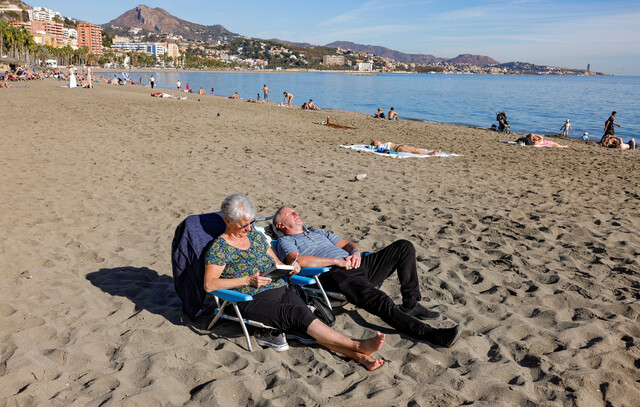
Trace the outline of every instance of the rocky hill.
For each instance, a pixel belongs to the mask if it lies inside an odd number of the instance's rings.
[[[451,64],[468,64],[477,66],[481,67],[485,67],[491,65],[498,65],[499,62],[490,57],[479,55],[461,54],[456,57],[445,61]]]
[[[401,62],[428,64],[439,62],[446,59],[437,57],[430,54],[407,54],[402,52],[379,46],[366,45],[345,41],[336,41],[325,45],[328,47],[338,47],[351,50],[375,54],[376,55],[387,58],[391,58]]]
[[[170,34],[179,35],[188,40],[199,40],[209,43],[213,43],[219,41],[228,41],[241,37],[231,32],[221,25],[217,25],[207,26],[193,23],[175,17],[166,11],[160,8],[152,8],[144,5],[140,5],[135,8],[128,11],[110,22],[101,25],[102,29],[109,35],[120,34],[126,34],[130,29],[135,28],[141,29],[144,33],[161,34]]]

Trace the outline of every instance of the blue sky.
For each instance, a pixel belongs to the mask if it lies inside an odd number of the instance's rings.
[[[384,1],[348,0],[301,1],[263,0],[208,1],[204,0],[150,1],[141,3],[153,8],[159,7],[182,19],[205,25],[221,24],[233,32],[259,38],[274,38],[322,45],[339,40],[386,47],[408,53],[421,53],[444,57],[454,57],[462,53],[487,55],[501,62],[519,61],[584,69],[589,62],[592,70],[619,75],[640,75],[640,1],[548,0],[506,0],[502,1],[468,0],[388,0]],[[42,2],[29,1],[30,6],[42,6],[58,11],[63,15],[97,23],[105,23],[138,5],[141,1],[112,0],[108,2],[42,0]]]

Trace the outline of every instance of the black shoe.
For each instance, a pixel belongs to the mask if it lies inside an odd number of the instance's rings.
[[[401,310],[408,315],[420,319],[438,319],[441,315],[439,312],[430,310],[426,308],[419,303],[417,303],[414,307],[410,309],[405,309],[404,307],[400,307]]]
[[[286,332],[285,335],[287,341],[296,341],[303,345],[308,346],[314,345],[317,344],[316,340],[308,335],[295,332]]]
[[[452,328],[446,328],[436,329],[433,335],[433,340],[430,341],[443,347],[450,348],[458,340],[463,330],[463,325],[458,325]]]

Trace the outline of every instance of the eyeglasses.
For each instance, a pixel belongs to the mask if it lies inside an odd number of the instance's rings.
[[[252,221],[244,225],[241,225],[240,228],[243,229],[254,224],[256,221],[256,219],[253,219]]]

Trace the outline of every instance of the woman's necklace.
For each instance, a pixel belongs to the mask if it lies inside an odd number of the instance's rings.
[[[248,236],[248,235],[241,236],[237,237],[238,236],[233,236],[225,232],[222,236],[227,242],[228,243],[232,246],[239,249],[244,250],[248,249],[250,246],[250,242]]]

